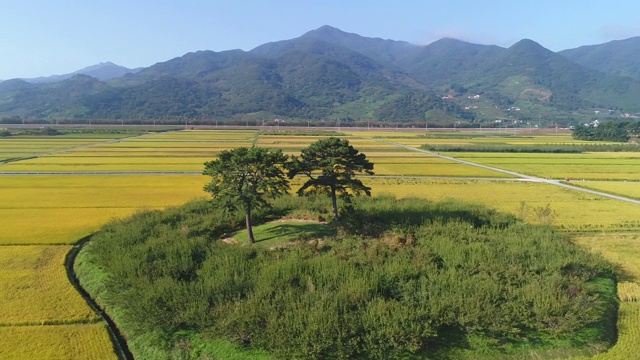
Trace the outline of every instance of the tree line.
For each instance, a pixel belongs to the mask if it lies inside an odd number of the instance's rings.
[[[574,139],[590,141],[603,141],[624,142],[628,142],[631,137],[636,137],[640,136],[640,121],[633,122],[606,122],[598,124],[591,124],[579,125],[575,127],[573,134]]]

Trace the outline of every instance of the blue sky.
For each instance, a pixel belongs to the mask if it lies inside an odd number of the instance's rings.
[[[520,39],[529,38],[554,51],[640,35],[640,2],[631,1],[569,0],[518,1],[514,0],[403,1],[359,0],[210,0],[165,1],[161,0],[1,0],[0,5],[0,79],[41,76],[68,73],[106,60],[128,67],[148,66],[197,50],[221,51],[238,48],[248,50],[267,42],[294,38],[323,25],[329,25],[364,36],[406,41],[424,45],[443,37],[451,37],[476,43],[508,47]]]

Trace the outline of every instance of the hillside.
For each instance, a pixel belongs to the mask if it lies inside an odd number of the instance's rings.
[[[572,61],[585,67],[613,75],[632,77],[636,79],[640,79],[640,60],[640,37],[635,37],[624,40],[618,40],[596,45],[583,46],[578,48],[565,50],[558,52],[563,56]]]
[[[209,51],[192,52],[122,76],[103,81],[99,76],[76,75],[60,82],[34,84],[14,79],[0,83],[0,117],[56,118],[163,119],[244,119],[267,120],[277,118],[312,120],[340,119],[344,121],[415,122],[431,121],[446,124],[457,120],[465,123],[490,122],[499,119],[567,124],[576,119],[590,119],[594,109],[614,109],[613,114],[640,111],[636,98],[640,93],[640,80],[601,72],[580,65],[529,40],[523,40],[508,48],[474,44],[452,39],[442,39],[426,46],[419,46],[400,41],[364,37],[324,25],[297,38],[264,44],[250,51],[235,50],[219,52]]]

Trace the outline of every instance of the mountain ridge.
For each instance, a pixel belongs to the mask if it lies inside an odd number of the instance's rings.
[[[132,69],[121,66],[108,61],[84,67],[83,68],[67,74],[43,76],[32,78],[21,78],[21,80],[32,83],[49,83],[62,81],[70,78],[76,75],[87,75],[102,81],[106,81],[123,76],[129,73],[136,73],[144,68],[136,68]]]
[[[325,26],[307,32],[296,38],[263,44],[248,51],[232,50],[217,52],[207,50],[192,52],[105,81],[77,74],[60,82],[32,84],[22,80],[0,81],[0,116],[98,118],[120,118],[153,119],[171,118],[222,119],[245,118],[263,119],[284,118],[317,120],[341,118],[345,121],[415,122],[436,121],[493,122],[496,118],[519,122],[544,119],[549,122],[566,123],[591,116],[595,109],[609,109],[615,112],[640,112],[635,100],[640,93],[640,80],[595,70],[572,61],[565,55],[556,53],[529,39],[522,39],[508,48],[477,44],[444,37],[424,47],[400,41],[364,37],[329,26]]]

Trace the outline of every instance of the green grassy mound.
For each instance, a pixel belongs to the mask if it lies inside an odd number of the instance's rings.
[[[326,218],[330,206],[324,198],[289,198],[279,199],[269,213],[258,214],[256,232],[261,240],[253,245],[221,241],[241,226],[242,218],[228,218],[205,202],[195,202],[163,212],[145,212],[107,226],[82,250],[75,267],[84,286],[103,304],[128,337],[132,352],[138,358],[299,358],[519,359],[558,358],[591,354],[607,347],[615,338],[616,299],[612,268],[606,262],[578,248],[550,228],[519,223],[513,217],[473,205],[453,202],[431,203],[415,199],[397,200],[390,197],[358,198],[344,216],[337,236],[327,224],[306,222],[273,222],[280,218]]]
[[[302,241],[307,241],[321,239],[335,235],[335,229],[329,224],[323,222],[282,220],[268,223],[257,226],[253,228],[254,236],[257,244],[261,246],[274,247],[280,247],[298,244]],[[232,236],[230,243],[233,243],[235,239],[242,244],[249,245],[249,239],[247,230],[242,230]]]

